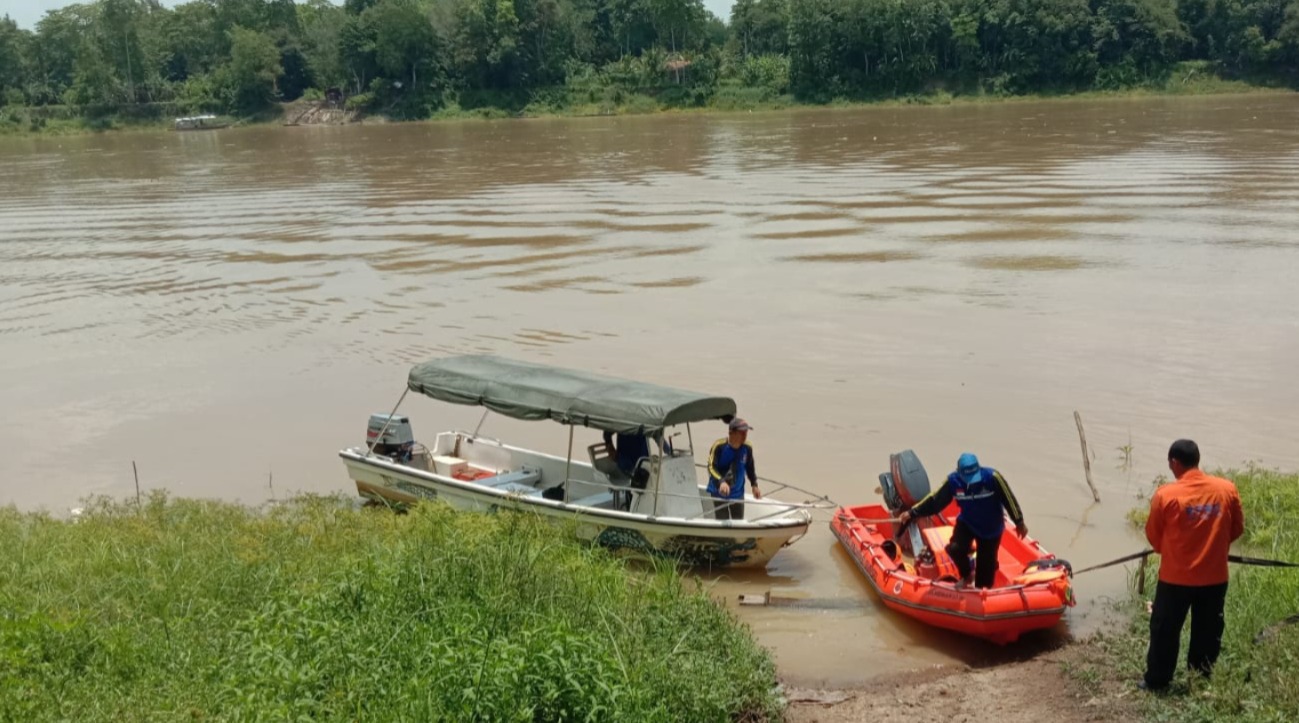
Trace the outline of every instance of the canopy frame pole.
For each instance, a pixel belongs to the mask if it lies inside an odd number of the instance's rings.
[[[688,437],[688,441],[693,459],[695,449],[692,436],[690,424],[687,421],[686,426],[685,424]]]
[[[660,455],[659,463],[656,467],[652,486],[654,497],[653,510],[650,516],[651,520],[658,517],[659,509],[659,502],[662,491],[661,487],[663,467],[663,459]],[[647,485],[647,492],[650,485]]]
[[[409,391],[409,386],[403,392],[375,439],[374,442],[370,443],[367,450],[366,457],[372,456],[374,448],[382,438],[390,424],[393,416],[404,400]]]
[[[485,408],[483,414],[478,424],[475,428],[473,432],[473,438],[477,438],[482,427],[485,421],[491,410]]]
[[[565,469],[564,492],[564,501],[566,504],[570,502],[569,483],[571,476],[571,466],[574,435],[574,426],[570,424],[568,429],[570,430],[568,444],[568,450]]]

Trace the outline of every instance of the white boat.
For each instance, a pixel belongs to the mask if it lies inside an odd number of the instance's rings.
[[[231,124],[214,115],[200,115],[198,116],[174,118],[174,130],[180,131],[197,130],[213,130],[227,127]]]
[[[391,413],[371,415],[366,444],[339,452],[362,497],[399,505],[437,499],[460,509],[484,511],[509,508],[532,511],[574,529],[579,538],[637,558],[669,557],[696,567],[763,567],[781,549],[805,535],[812,520],[811,509],[829,509],[833,503],[822,497],[799,503],[776,500],[772,495],[811,494],[790,485],[762,479],[763,499],[756,499],[746,490],[743,519],[718,520],[692,452],[690,424],[714,420],[728,421],[736,414],[735,400],[490,356],[460,356],[423,363],[411,369],[406,390]],[[514,446],[473,432],[443,431],[428,446],[415,441],[408,417],[396,413],[410,390],[444,402],[478,406],[517,419],[554,421],[569,427],[567,457]],[[624,435],[645,435],[651,452],[637,460],[629,475],[620,471],[604,442],[587,446],[586,460],[573,458],[574,429],[577,425]],[[686,441],[671,432],[684,426]]]

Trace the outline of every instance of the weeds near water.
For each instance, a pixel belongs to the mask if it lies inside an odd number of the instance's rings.
[[[1124,472],[1130,472],[1132,468],[1132,462],[1133,446],[1130,431],[1127,444],[1120,446],[1116,448],[1119,453],[1119,462],[1117,469]]]
[[[703,594],[688,591],[671,566],[633,573],[600,550],[568,542],[555,528],[529,514],[470,515],[427,503],[405,515],[355,507],[341,498],[301,497],[258,510],[228,503],[174,499],[155,491],[142,503],[92,500],[75,523],[0,508],[0,580],[0,720],[178,720],[587,720],[722,721],[779,717],[772,662],[733,617]]]

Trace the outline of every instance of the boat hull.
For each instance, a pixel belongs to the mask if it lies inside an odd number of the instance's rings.
[[[339,452],[362,498],[406,505],[434,499],[461,510],[493,513],[504,508],[531,512],[574,532],[578,539],[603,546],[619,555],[642,559],[672,559],[686,565],[711,568],[763,568],[777,552],[806,533],[812,518],[804,509],[775,520],[747,521],[653,517],[615,510],[591,508],[530,495],[522,495],[417,470],[377,457],[346,450]]]
[[[920,575],[896,554],[891,556],[884,542],[892,540],[895,530],[893,524],[870,521],[889,519],[889,512],[880,504],[840,508],[830,522],[833,533],[887,607],[927,624],[981,638],[1003,645],[1014,642],[1026,632],[1054,627],[1074,602],[1066,563],[1058,561],[1033,540],[1020,538],[1008,529],[1004,536],[999,554],[999,586],[989,589],[958,589],[953,582],[933,579]],[[936,528],[950,527],[946,520],[955,518],[956,510],[950,507],[938,520],[929,522]]]

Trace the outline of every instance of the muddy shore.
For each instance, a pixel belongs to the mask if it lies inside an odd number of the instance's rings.
[[[1092,721],[1131,720],[1137,718],[1138,690],[1117,680],[1094,686],[1086,686],[1066,671],[1096,665],[1100,652],[1086,641],[1071,644],[1025,659],[984,667],[941,665],[875,676],[856,687],[827,689],[785,686],[789,706],[785,719],[790,723],[845,723],[849,721],[893,720],[900,715],[917,720],[957,723],[992,720],[1002,723],[1080,723]]]

